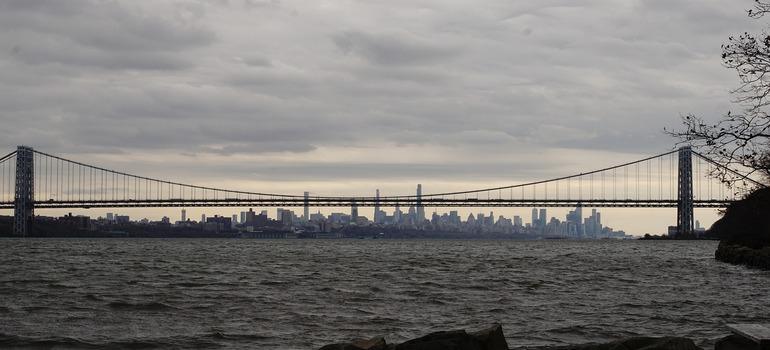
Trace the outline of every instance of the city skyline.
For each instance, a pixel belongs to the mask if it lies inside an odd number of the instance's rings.
[[[486,234],[504,234],[522,238],[551,238],[596,239],[607,238],[626,239],[632,237],[622,230],[618,230],[603,224],[601,220],[601,213],[595,208],[591,208],[591,216],[583,217],[582,210],[587,208],[579,206],[572,210],[561,220],[555,216],[548,217],[546,208],[532,208],[533,217],[527,222],[519,215],[508,218],[503,215],[497,215],[493,212],[469,214],[465,221],[456,209],[441,213],[434,211],[429,219],[421,218],[417,206],[409,206],[407,211],[403,211],[396,207],[390,216],[385,210],[374,211],[372,219],[360,214],[356,206],[352,205],[349,213],[332,212],[327,216],[318,211],[310,214],[307,207],[303,207],[303,215],[299,216],[292,210],[284,208],[273,208],[276,215],[270,216],[270,210],[253,208],[230,215],[210,215],[202,214],[200,222],[186,217],[186,209],[181,209],[180,221],[164,216],[159,220],[149,220],[145,218],[132,218],[128,215],[115,212],[108,212],[103,216],[94,217],[66,215],[62,218],[90,219],[94,225],[115,224],[155,224],[183,227],[192,227],[199,224],[204,231],[241,232],[259,232],[268,227],[279,228],[288,232],[310,232],[331,233],[347,226],[409,229],[425,231],[425,237],[451,232],[482,236]],[[92,229],[83,221],[76,221],[81,228]],[[697,232],[703,233],[703,229],[697,221],[696,226]]]
[[[564,236],[581,236],[587,231],[580,228],[581,224],[587,227],[610,227],[603,224],[599,210],[607,211],[628,210],[608,207],[599,208],[578,204],[574,210],[561,207],[541,208],[531,207],[530,221],[526,222],[528,207],[513,207],[439,208],[419,205],[422,192],[422,184],[417,184],[413,204],[406,206],[388,206],[377,203],[371,208],[359,208],[354,200],[349,207],[332,207],[294,206],[257,208],[267,219],[282,221],[282,212],[290,213],[294,223],[308,222],[314,215],[324,219],[335,217],[338,223],[342,215],[348,218],[346,222],[355,222],[354,217],[361,217],[366,224],[410,225],[420,228],[419,222],[430,223],[437,219],[446,219],[447,214],[451,215],[460,223],[472,222],[484,218],[487,212],[501,214],[497,217],[492,217],[492,225],[498,221],[509,220],[509,225],[528,228],[533,227],[544,228],[550,224],[577,222],[577,228],[561,228],[560,234]],[[192,222],[205,222],[212,217],[231,218],[232,223],[243,223],[247,212],[242,210],[247,207],[216,208],[171,208],[136,209],[130,208],[115,208],[119,211],[123,211],[125,220],[129,217],[125,212],[141,212],[152,211],[157,215],[147,216],[132,216],[132,221],[155,222],[183,222],[192,217],[187,215],[189,209],[193,209],[195,213],[200,213],[201,220]],[[696,210],[695,229],[701,231],[710,226],[709,216],[704,214],[711,210],[703,208]],[[673,223],[659,230],[639,232],[620,230],[620,232],[638,236],[645,234],[670,234]],[[591,210],[591,215],[584,219],[593,221],[583,221],[582,209]],[[101,209],[92,209],[89,218],[102,218],[101,214],[93,212]],[[170,213],[178,209],[180,220],[174,220],[174,214],[163,215],[158,213]],[[56,211],[71,215],[73,211],[69,209],[50,210],[46,211]],[[106,219],[112,222],[111,216],[118,214],[114,211],[106,213]],[[653,210],[670,213],[670,209],[654,209],[644,208],[645,211]],[[379,199],[381,192],[377,188],[373,197]],[[432,210],[432,216],[426,216],[426,207]],[[388,215],[388,208],[392,209],[392,215]],[[559,213],[551,217],[546,213]],[[304,191],[305,198],[310,192]],[[648,213],[645,218],[653,217]],[[566,219],[559,220],[560,215]],[[467,221],[461,218],[468,216]],[[594,228],[588,232],[596,232]],[[251,212],[254,207],[248,207]],[[303,213],[298,215],[295,211]]]

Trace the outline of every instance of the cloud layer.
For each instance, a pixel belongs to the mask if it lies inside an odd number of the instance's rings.
[[[343,181],[403,181],[514,182],[579,172],[671,148],[674,142],[662,133],[663,126],[676,126],[679,114],[691,112],[714,118],[730,108],[728,90],[735,85],[734,75],[719,65],[719,46],[730,34],[758,28],[743,12],[752,2],[685,0],[592,1],[548,0],[533,2],[500,0],[472,1],[419,0],[369,1],[176,1],[172,2],[16,0],[0,2],[0,106],[2,148],[26,143],[47,151],[140,173],[190,181],[215,182],[217,172],[229,181],[304,181],[310,186]]]

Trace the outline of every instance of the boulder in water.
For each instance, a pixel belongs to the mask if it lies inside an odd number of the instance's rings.
[[[322,347],[320,350],[388,350],[389,348],[384,339],[385,338],[379,337],[368,339],[358,339],[354,340],[349,343],[342,343],[330,344]]]
[[[471,335],[482,343],[484,350],[507,350],[508,346],[500,324],[496,324],[486,329],[471,333]]]
[[[484,350],[483,343],[463,330],[455,330],[453,331],[442,331],[433,333],[396,345],[395,350]]]
[[[700,347],[696,346],[692,340],[686,338],[676,337],[634,337],[606,344],[607,347],[600,347],[595,349],[620,350],[699,350],[703,350]]]

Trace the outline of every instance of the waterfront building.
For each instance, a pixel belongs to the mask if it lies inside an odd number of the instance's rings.
[[[232,223],[230,217],[223,217],[216,215],[213,217],[207,218],[204,225],[204,230],[207,231],[220,232],[232,229]]]
[[[113,217],[115,218],[115,222],[121,224],[125,224],[130,222],[130,219],[128,215],[117,215],[117,214]]]
[[[310,221],[318,223],[324,222],[326,219],[326,217],[322,214],[320,212],[313,214],[310,215]]]

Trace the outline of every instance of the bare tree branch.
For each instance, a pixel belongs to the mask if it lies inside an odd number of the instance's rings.
[[[682,117],[684,130],[665,130],[669,134],[678,138],[680,144],[690,144],[719,163],[728,166],[738,166],[749,169],[750,174],[758,173],[763,176],[766,183],[770,183],[770,117],[766,111],[770,101],[770,35],[763,33],[759,36],[745,32],[737,36],[729,36],[727,43],[722,45],[722,59],[725,66],[736,71],[739,79],[739,86],[731,92],[735,95],[734,102],[743,108],[739,113],[728,112],[718,123],[708,124],[701,118],[691,114]],[[759,19],[770,13],[770,3],[766,0],[755,0],[754,8],[747,10],[749,17]],[[717,170],[714,176],[731,185],[740,180],[728,172]]]

